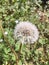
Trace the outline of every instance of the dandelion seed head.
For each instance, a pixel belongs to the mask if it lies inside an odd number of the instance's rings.
[[[21,41],[21,43],[33,43],[37,41],[39,36],[39,32],[36,26],[33,24],[27,21],[25,22],[26,21],[22,22],[21,22],[15,26],[14,33],[14,37],[17,41],[17,39]]]

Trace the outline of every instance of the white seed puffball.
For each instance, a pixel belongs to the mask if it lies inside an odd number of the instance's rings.
[[[18,22],[20,23],[16,25],[14,31],[14,38],[15,40],[19,40],[22,44],[31,43],[29,44],[36,42],[38,40],[39,36],[39,32],[36,26],[33,24],[27,21],[23,21],[25,22]]]

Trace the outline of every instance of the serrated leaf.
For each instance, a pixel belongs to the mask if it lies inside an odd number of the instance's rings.
[[[39,43],[44,44],[45,44],[45,39],[41,38],[40,40],[39,38]]]
[[[4,49],[5,54],[9,54],[7,53],[10,52],[10,48],[7,49],[5,46]]]
[[[18,65],[22,65],[22,61],[20,60],[19,59]]]
[[[21,46],[20,42],[17,42],[15,45],[15,50],[18,51],[20,50],[20,44]]]
[[[15,61],[16,59],[15,55],[13,53],[12,55],[12,60]]]

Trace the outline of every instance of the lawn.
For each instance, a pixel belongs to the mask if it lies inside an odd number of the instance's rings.
[[[0,0],[0,65],[49,65],[49,8],[48,4],[49,6],[49,1],[46,1],[46,4],[43,3],[42,0]],[[29,42],[25,43],[24,41],[23,43],[23,38],[20,43],[21,36],[20,38],[19,36],[19,40],[15,38],[14,37],[15,32],[16,32],[15,27],[17,27],[18,24],[23,22],[27,22],[28,20],[29,22],[30,23],[36,26],[37,27],[39,34],[39,35],[38,39],[34,42],[32,44]],[[28,23],[26,26],[23,26],[25,24],[22,24],[22,27],[23,25],[22,29],[23,27],[27,27],[28,25],[29,32],[32,28],[33,27],[29,27]],[[36,37],[38,34],[38,33],[37,33],[36,33],[36,29],[35,28],[35,32],[37,35],[33,35]],[[20,29],[19,31],[20,33],[21,27]],[[20,26],[18,26],[19,29]],[[31,30],[30,34],[32,32]],[[15,35],[16,37],[17,35],[17,34]],[[14,33],[14,29],[15,31]]]

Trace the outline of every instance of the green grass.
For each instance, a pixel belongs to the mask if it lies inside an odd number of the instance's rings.
[[[39,7],[39,9],[37,9],[36,4],[34,2],[27,0],[29,1],[23,0],[18,1],[20,0],[15,1],[17,0],[8,0],[10,1],[6,0],[0,0],[0,40],[3,39],[2,43],[1,41],[0,44],[0,65],[8,65],[6,64],[11,65],[16,65],[17,60],[18,61],[18,65],[24,65],[22,64],[31,65],[49,65],[49,20],[48,19],[49,15],[49,11],[48,10],[44,13],[48,14],[46,16],[46,20],[44,17],[44,20],[40,20],[39,18],[39,14],[40,13],[36,12],[40,10],[42,13],[42,8]],[[15,41],[13,37],[13,34],[14,28],[16,24],[15,22],[16,20],[23,21],[27,21],[27,20],[31,22],[37,26],[40,34],[39,37],[38,41],[33,44],[23,45],[21,46],[19,42],[20,41]],[[9,33],[6,35],[4,35],[4,31],[7,32]],[[17,58],[18,56],[18,60]]]

